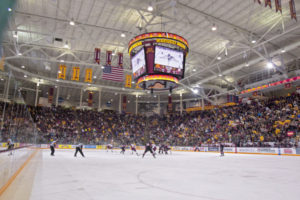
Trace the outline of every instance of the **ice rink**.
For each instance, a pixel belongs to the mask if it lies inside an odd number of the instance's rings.
[[[49,150],[40,150],[35,159],[36,169],[30,196],[30,200],[63,200],[67,199],[78,200],[96,200],[100,199],[111,200],[129,199],[134,200],[151,200],[155,199],[172,200],[192,199],[211,200],[280,200],[285,199],[294,200],[300,200],[300,157],[284,156],[252,155],[227,154],[223,158],[215,153],[174,152],[170,155],[158,155],[155,160],[149,153],[142,160],[141,156],[131,155],[128,150],[125,155],[120,155],[118,150],[113,153],[99,150],[85,150],[86,158],[82,158],[79,154],[77,158],[73,157],[74,150],[56,150],[55,157],[51,157]]]

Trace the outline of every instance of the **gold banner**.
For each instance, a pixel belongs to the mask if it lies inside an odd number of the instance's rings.
[[[130,88],[132,87],[132,76],[130,75],[126,75],[126,78],[125,87]]]
[[[72,79],[70,80],[79,81],[80,73],[80,67],[73,67],[73,72]]]
[[[58,75],[58,79],[64,79],[65,81],[66,77],[66,66],[64,65],[60,65],[60,67]]]
[[[92,80],[92,69],[91,68],[87,68],[85,72],[85,82],[90,82],[91,84]]]

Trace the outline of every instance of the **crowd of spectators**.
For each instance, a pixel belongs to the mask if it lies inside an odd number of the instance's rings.
[[[207,110],[180,114],[176,113],[165,115],[155,115],[148,117],[140,115],[126,114],[121,114],[111,111],[77,110],[69,108],[57,107],[28,107],[36,127],[38,143],[47,143],[54,139],[62,144],[73,143],[79,141],[85,144],[105,144],[109,143],[126,144],[134,143],[142,145],[150,140],[158,144],[165,143],[180,146],[213,145],[221,142],[238,146],[282,146],[286,147],[297,146],[300,140],[300,112],[299,108],[300,104],[300,94],[295,94],[285,97],[270,98],[267,100],[250,100],[235,106],[223,107]],[[1,131],[2,133],[2,138],[7,138],[6,133],[8,129],[5,125],[8,121],[4,121],[4,126]],[[27,119],[23,119],[25,123]],[[25,124],[22,128],[26,128]]]

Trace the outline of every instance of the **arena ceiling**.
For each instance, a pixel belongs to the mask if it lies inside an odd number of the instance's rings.
[[[105,51],[123,52],[125,74],[131,74],[129,55],[127,49],[129,40],[139,34],[146,32],[164,31],[179,34],[188,40],[191,49],[187,58],[185,78],[180,81],[180,86],[175,92],[187,92],[185,98],[193,98],[192,89],[198,88],[201,92],[196,96],[208,99],[213,95],[241,91],[251,75],[267,71],[266,63],[271,60],[276,66],[276,71],[284,75],[286,65],[298,59],[300,54],[300,23],[291,19],[288,0],[282,0],[282,14],[276,12],[273,4],[273,9],[260,5],[252,0],[122,0],[19,0],[13,11],[3,42],[4,53],[8,66],[13,70],[14,75],[22,79],[24,86],[32,87],[32,82],[48,85],[60,85],[67,88],[90,88],[113,93],[117,92],[131,94],[144,93],[140,90],[124,88],[124,83],[101,80],[102,69],[99,65],[94,63],[94,48],[101,48],[101,65],[105,62]],[[92,84],[71,81],[71,66],[80,66],[82,72],[87,68],[92,68],[95,76]],[[57,73],[62,60],[67,67],[67,77],[65,81],[61,80],[57,81]],[[295,0],[297,12],[300,13],[300,0]],[[78,95],[77,89],[70,95],[70,90],[66,89],[65,93],[72,96]],[[84,73],[81,73],[80,80],[84,80]],[[54,38],[60,38],[63,42],[57,42]],[[113,63],[117,61],[117,56],[113,56]],[[216,31],[212,31],[212,26],[218,27]],[[153,7],[153,11],[148,10],[149,5]],[[70,25],[70,21],[74,21],[75,25]],[[67,42],[69,48],[64,47]],[[125,37],[120,36],[125,33]]]

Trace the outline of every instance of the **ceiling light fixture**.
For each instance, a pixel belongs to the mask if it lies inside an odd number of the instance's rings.
[[[23,65],[20,67],[23,69],[26,67]]]
[[[211,28],[212,31],[216,31],[217,29],[217,27],[214,23],[213,26]]]
[[[252,40],[251,43],[254,44],[256,43],[256,40]]]
[[[248,67],[249,65],[249,63],[246,63],[245,66]]]
[[[282,48],[281,53],[285,53],[286,51],[287,50],[283,49]]]
[[[273,63],[272,62],[268,62],[267,65],[268,68],[271,69],[274,67]]]
[[[8,8],[8,11],[11,12],[12,10],[12,8]]]
[[[18,56],[22,56],[22,53],[18,53]]]
[[[218,55],[217,60],[221,60],[222,58],[223,57],[219,56]]]
[[[221,77],[224,75],[220,74],[217,76]]]
[[[135,84],[134,80],[133,82],[132,80],[132,84]]]
[[[60,62],[64,62],[64,60],[60,60]]]
[[[191,70],[194,72],[196,72],[196,69]]]
[[[147,9],[148,11],[152,12],[153,10],[153,8],[150,4]]]
[[[19,38],[18,37],[17,31],[13,33],[13,37],[15,38]]]
[[[98,78],[96,77],[98,76],[93,76],[94,79]]]
[[[24,78],[27,78],[27,75],[25,73]]]
[[[197,94],[199,92],[198,89],[194,89],[192,90],[194,94]]]
[[[106,66],[101,66],[102,69],[106,68],[104,67]]]
[[[72,26],[76,25],[75,24],[74,20],[73,19],[68,23]]]
[[[126,37],[125,33],[121,33],[121,37],[124,37],[122,38]]]

